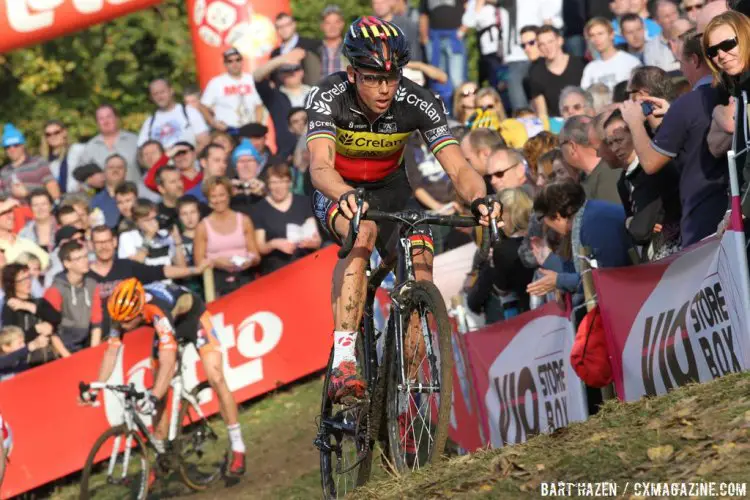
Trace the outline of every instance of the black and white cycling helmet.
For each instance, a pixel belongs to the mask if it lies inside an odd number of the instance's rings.
[[[410,52],[408,40],[398,26],[373,16],[365,16],[359,18],[352,23],[345,37],[343,45],[343,54],[354,68],[363,68],[384,71],[400,70],[410,61]]]

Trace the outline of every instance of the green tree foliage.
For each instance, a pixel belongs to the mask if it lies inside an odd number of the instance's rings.
[[[320,23],[320,16],[324,9],[329,5],[336,5],[340,7],[344,15],[346,23],[348,23],[363,15],[372,15],[371,0],[291,0],[291,5],[294,16],[297,19],[298,31],[302,36],[313,38],[321,38]]]
[[[184,0],[168,0],[154,8],[142,11],[39,45],[0,55],[0,93],[3,97],[0,106],[0,121],[15,123],[25,134],[32,147],[41,141],[41,129],[47,119],[58,119],[67,124],[74,139],[89,137],[96,133],[94,110],[100,103],[111,102],[119,110],[126,128],[136,131],[152,108],[147,91],[148,82],[155,77],[168,77],[179,91],[182,86],[195,82],[195,68]]]
[[[42,44],[0,55],[0,123],[12,122],[24,132],[33,150],[40,143],[43,124],[50,119],[62,120],[68,127],[73,140],[81,140],[97,134],[93,110],[105,101],[114,104],[121,116],[125,128],[137,131],[153,107],[148,97],[147,83],[157,77],[166,77],[173,83],[178,93],[186,86],[196,82],[196,73],[185,0],[166,0],[158,6]],[[320,14],[327,5],[335,4],[341,8],[347,22],[371,13],[370,0],[291,0],[292,11],[298,20],[298,31],[305,37],[320,38]],[[476,54],[475,43],[470,40],[471,54]],[[470,72],[476,74],[476,63],[472,62]]]

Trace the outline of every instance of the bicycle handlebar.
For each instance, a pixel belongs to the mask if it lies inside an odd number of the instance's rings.
[[[369,210],[363,215],[362,211],[364,196],[364,190],[360,188],[355,191],[357,203],[357,210],[350,222],[350,230],[337,254],[340,259],[346,258],[352,250],[357,237],[361,220],[365,220],[406,223],[414,226],[422,224],[426,224],[455,227],[474,227],[479,225],[475,217],[471,216],[429,214],[424,212],[410,210],[394,212],[385,212],[377,210]],[[489,232],[484,231],[482,249],[489,249],[487,238],[489,235],[492,243],[498,241],[499,235],[497,221],[492,218]],[[486,200],[489,205],[493,200],[488,196]]]
[[[83,400],[83,394],[91,389],[98,390],[104,389],[125,394],[126,397],[138,400],[143,398],[145,394],[137,390],[133,384],[108,384],[104,382],[93,382],[89,383],[79,382],[79,392]]]

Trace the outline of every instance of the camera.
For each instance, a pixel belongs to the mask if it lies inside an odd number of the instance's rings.
[[[641,104],[642,111],[644,115],[644,116],[648,116],[652,114],[654,109],[654,107],[652,103],[646,101],[642,101]]]

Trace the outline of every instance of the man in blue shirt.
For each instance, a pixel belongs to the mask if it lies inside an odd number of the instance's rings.
[[[616,37],[614,41],[616,45],[624,44],[626,41],[622,34],[619,20],[622,15],[629,13],[638,14],[643,20],[644,26],[646,30],[646,40],[648,41],[660,35],[662,31],[661,27],[653,20],[648,17],[648,11],[646,7],[646,0],[615,0],[610,4],[615,4],[611,8],[616,15],[612,22]],[[623,8],[619,9],[617,6],[622,4]]]
[[[632,133],[636,152],[644,171],[649,174],[655,174],[673,159],[680,173],[680,196],[682,208],[681,231],[681,246],[686,247],[714,233],[728,207],[728,171],[725,157],[715,158],[708,148],[707,137],[714,107],[718,104],[718,90],[711,86],[711,72],[705,62],[700,37],[688,36],[685,40],[681,57],[681,70],[693,87],[692,91],[679,97],[671,104],[662,99],[649,97],[644,99],[654,104],[654,115],[663,114],[665,118],[652,141],[649,137],[644,124],[645,119],[640,102],[627,101],[621,105],[622,114]]]
[[[118,154],[113,154],[106,159],[104,171],[105,177],[105,185],[103,189],[92,198],[91,205],[92,208],[99,208],[105,216],[105,223],[108,227],[113,228],[117,225],[120,215],[115,198],[115,190],[121,183],[125,181],[127,161]]]

